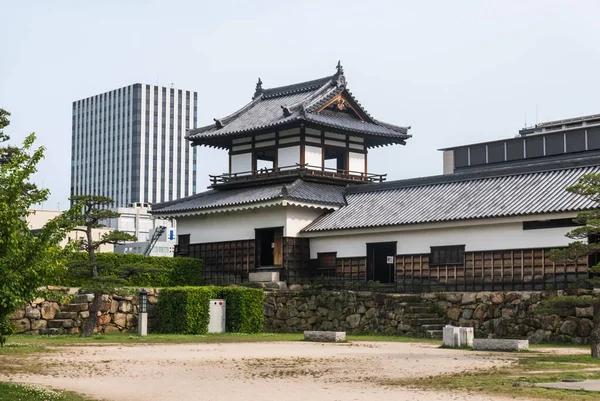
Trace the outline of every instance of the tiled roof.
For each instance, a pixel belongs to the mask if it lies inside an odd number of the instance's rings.
[[[518,169],[502,169],[475,174],[455,174],[392,182],[348,188],[346,192],[347,205],[317,219],[302,231],[309,232],[443,222],[474,219],[503,217],[577,211],[598,208],[597,204],[588,199],[566,191],[567,187],[576,183],[586,173],[600,173],[600,161],[593,164],[563,166],[563,168],[544,165],[525,166]]]
[[[210,143],[228,136],[238,136],[247,133],[281,126],[300,121],[305,121],[328,127],[341,129],[376,137],[394,138],[396,142],[402,143],[411,136],[406,133],[409,128],[383,123],[373,119],[347,89],[345,78],[338,65],[339,70],[335,75],[311,81],[280,87],[262,90],[260,80],[255,95],[250,103],[229,116],[220,119],[216,119],[214,124],[194,129],[189,131],[189,139],[197,144]],[[317,111],[342,91],[366,120],[344,118],[343,113],[338,116],[330,114],[324,116]]]
[[[292,183],[284,184],[277,184],[260,187],[254,187],[225,190],[211,190],[174,201],[152,205],[152,213],[161,214],[168,214],[184,212],[188,212],[243,205],[247,205],[277,199],[310,203],[325,206],[341,206],[345,204],[344,197],[344,187],[340,186],[322,184],[307,182],[298,179]]]

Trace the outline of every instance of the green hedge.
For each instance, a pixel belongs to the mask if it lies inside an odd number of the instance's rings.
[[[226,299],[226,326],[228,332],[251,333],[261,332],[264,324],[263,306],[264,294],[262,290],[242,287],[225,287],[207,286],[205,287],[177,287],[161,289],[158,305],[158,320],[157,331],[165,333],[194,334],[204,334],[208,332],[209,316],[209,299]]]
[[[175,257],[157,257],[132,254],[98,253],[96,257],[100,276],[107,277],[120,277],[125,281],[123,285],[145,287],[164,287],[189,285],[196,286],[204,284],[204,266],[202,260],[193,258]],[[89,269],[87,263],[87,253],[81,252],[75,252],[69,261],[67,271],[63,277],[55,284],[69,286],[80,286],[89,279]]]

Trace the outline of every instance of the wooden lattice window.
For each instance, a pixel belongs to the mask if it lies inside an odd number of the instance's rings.
[[[430,262],[428,263],[432,266],[441,265],[453,265],[464,264],[464,257],[465,245],[458,245],[456,246],[447,246],[431,247]]]
[[[337,252],[328,252],[324,253],[318,253],[317,255],[318,259],[318,263],[319,269],[324,269],[328,270],[331,269],[335,269],[337,265]]]

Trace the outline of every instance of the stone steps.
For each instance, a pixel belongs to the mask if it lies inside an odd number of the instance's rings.
[[[425,330],[425,334],[427,338],[431,338],[442,339],[443,337],[443,330]]]
[[[72,328],[73,326],[73,320],[71,319],[53,319],[48,321],[48,328]]]
[[[431,308],[423,306],[409,306],[407,307],[408,311],[407,312],[411,314],[431,314]]]

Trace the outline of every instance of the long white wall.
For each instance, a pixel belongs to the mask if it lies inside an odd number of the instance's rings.
[[[262,228],[281,227],[286,225],[287,214],[285,208],[273,207],[268,207],[259,209],[224,213],[184,217],[177,218],[178,235],[190,234],[190,243],[206,243],[238,240],[255,239],[255,229]]]
[[[295,165],[300,163],[300,146],[294,146],[290,147],[278,148],[278,158],[277,163],[279,168],[285,167],[287,168],[291,168],[293,169],[298,167]]]
[[[512,223],[482,225],[448,228],[438,228],[404,231],[392,231],[383,233],[320,237],[310,239],[311,258],[316,258],[318,252],[337,252],[337,257],[359,257],[366,256],[366,244],[376,242],[390,242],[397,241],[397,254],[409,254],[430,253],[430,246],[459,245],[465,245],[465,251],[472,251],[552,247],[566,246],[570,241],[565,235],[571,228],[562,228],[527,230],[522,230],[522,222],[510,222]]]
[[[183,235],[190,234],[190,240],[191,244],[252,239],[255,239],[255,229],[277,227],[284,227],[284,237],[297,237],[302,229],[323,213],[323,210],[288,205],[287,207],[277,206],[258,209],[196,216],[181,217],[177,218],[177,235]]]
[[[308,164],[308,168],[317,169],[321,170],[322,166],[322,149],[318,147],[310,146],[306,145],[305,148],[305,163]]]

